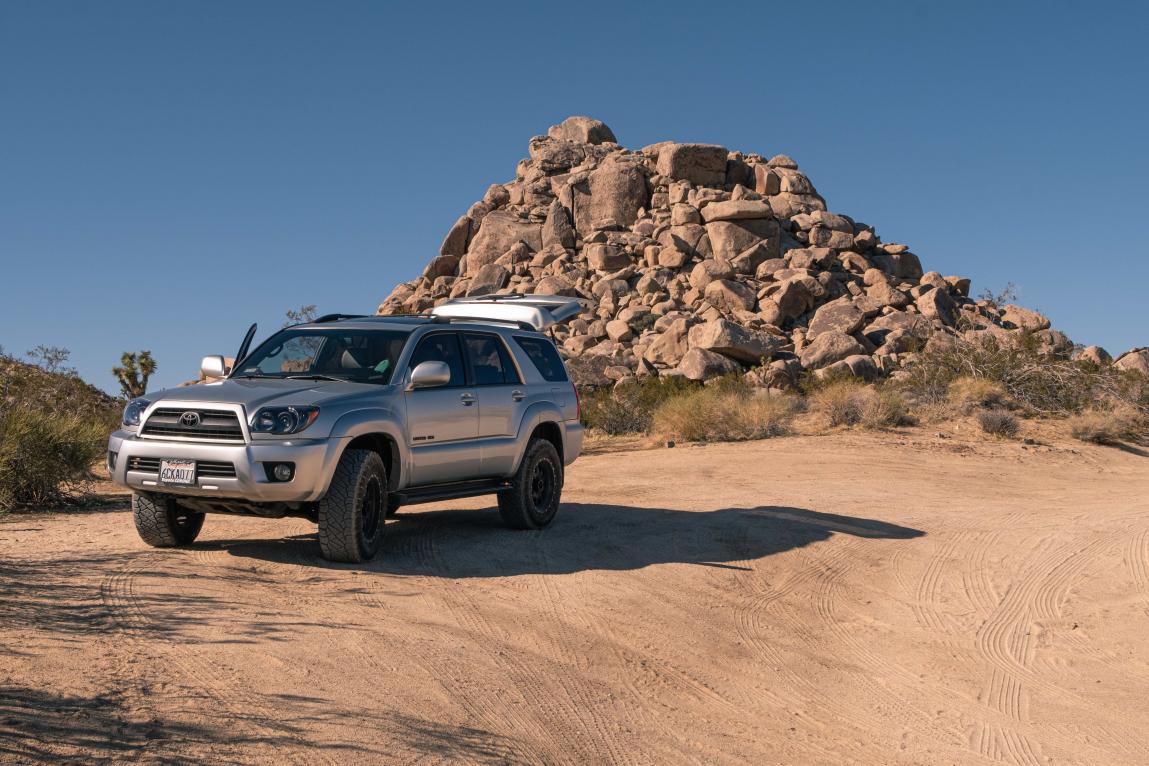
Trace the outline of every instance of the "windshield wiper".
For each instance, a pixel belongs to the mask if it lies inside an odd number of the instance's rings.
[[[264,379],[280,379],[282,376],[257,373],[245,373],[247,374],[234,375],[229,379],[253,379],[257,378]]]
[[[346,382],[345,379],[322,374],[310,374],[306,375],[292,375],[286,376],[286,379],[297,380],[324,380],[338,382]]]

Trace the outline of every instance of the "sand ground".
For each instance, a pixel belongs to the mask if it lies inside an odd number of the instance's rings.
[[[182,551],[144,548],[124,510],[10,517],[0,524],[0,763],[377,763],[732,764],[1149,763],[1149,456],[1110,448],[940,439],[925,428],[896,434],[851,433],[750,443],[592,454],[569,470],[564,507],[552,528],[538,533],[505,531],[485,498],[416,508],[389,523],[384,554],[368,566],[329,565],[319,558],[313,527],[305,521],[209,517],[199,544]]]

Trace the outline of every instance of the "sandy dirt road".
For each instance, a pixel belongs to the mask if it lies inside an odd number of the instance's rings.
[[[200,543],[185,551],[145,549],[124,511],[11,518],[0,524],[0,763],[257,763],[311,764],[504,762],[569,764],[1046,763],[1145,764],[1149,753],[1149,457],[1113,449],[960,442],[915,430],[901,435],[849,434],[587,456],[571,468],[561,517],[541,534],[505,531],[485,499],[414,509],[388,524],[385,555],[367,567],[323,563],[309,523],[210,516]]]

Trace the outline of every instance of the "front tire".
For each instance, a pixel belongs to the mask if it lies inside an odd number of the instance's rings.
[[[385,518],[388,501],[387,476],[383,461],[377,453],[367,450],[346,450],[336,469],[330,488],[318,506],[318,533],[322,556],[333,562],[359,563],[374,557],[381,545],[384,534]]]
[[[205,517],[204,513],[193,512],[179,506],[175,499],[167,496],[141,493],[133,493],[132,500],[133,517],[137,531],[142,540],[150,546],[164,548],[190,545],[197,537],[202,528]]]
[[[558,511],[563,483],[563,465],[556,449],[552,443],[544,439],[534,438],[529,443],[519,467],[511,481],[511,488],[498,494],[498,503],[501,516],[505,524],[516,529],[542,529],[549,525]]]

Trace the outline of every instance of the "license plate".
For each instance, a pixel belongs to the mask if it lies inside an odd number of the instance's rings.
[[[160,484],[179,486],[194,486],[196,482],[196,462],[191,460],[162,459],[158,479]]]

